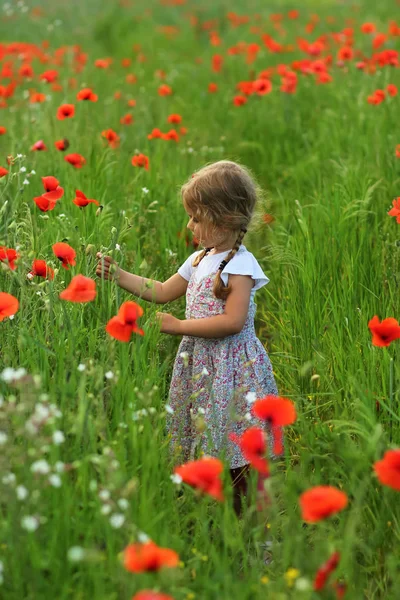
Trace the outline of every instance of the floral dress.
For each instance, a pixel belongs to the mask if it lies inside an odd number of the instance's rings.
[[[175,361],[170,388],[167,427],[170,435],[173,460],[177,464],[198,458],[203,454],[228,460],[231,469],[241,467],[248,463],[238,446],[229,439],[229,434],[234,433],[239,436],[251,426],[261,426],[260,421],[251,414],[251,401],[269,394],[278,394],[270,360],[264,347],[256,335],[254,324],[256,306],[252,292],[246,322],[240,333],[221,338],[205,338],[185,336],[181,341]],[[197,279],[197,267],[192,269],[186,293],[186,319],[204,318],[223,314],[226,302],[216,298],[212,292],[215,276],[222,257],[217,258],[211,271]],[[235,271],[235,256],[228,264],[231,273]],[[245,254],[236,263],[239,267],[247,262]],[[265,281],[259,287],[270,280],[264,276]],[[243,247],[242,252],[246,252],[255,260]]]

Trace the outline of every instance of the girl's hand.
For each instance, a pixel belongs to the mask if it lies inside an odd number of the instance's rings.
[[[158,312],[156,315],[160,326],[160,330],[162,333],[166,333],[174,335],[180,335],[180,329],[181,321],[168,313],[164,313]]]
[[[96,268],[96,275],[105,279],[110,280],[118,281],[120,274],[121,270],[116,262],[112,257],[108,256],[103,256],[100,252],[95,255],[99,260],[98,264]]]

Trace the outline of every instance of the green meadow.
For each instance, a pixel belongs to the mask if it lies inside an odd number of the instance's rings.
[[[95,3],[89,0],[79,3],[9,2],[0,8],[0,125],[7,130],[0,137],[0,166],[9,172],[0,179],[0,245],[18,252],[14,270],[6,260],[0,261],[0,290],[18,298],[18,312],[0,321],[0,598],[6,600],[129,600],[145,588],[178,600],[334,600],[397,600],[400,580],[400,492],[378,481],[373,465],[389,450],[400,447],[399,339],[384,347],[373,344],[368,322],[374,317],[400,319],[400,224],[387,214],[400,193],[399,96],[388,94],[387,85],[400,86],[398,58],[385,63],[384,51],[400,52],[400,24],[395,3],[280,2],[205,0]],[[265,484],[272,504],[261,512],[253,499],[239,520],[234,513],[228,465],[223,473],[224,503],[173,481],[166,422],[169,382],[180,338],[160,333],[155,312],[162,310],[184,319],[185,298],[161,307],[131,296],[113,282],[96,277],[97,251],[112,256],[124,270],[163,282],[195,251],[180,195],[180,186],[202,165],[226,158],[248,166],[263,190],[245,245],[254,254],[271,282],[256,293],[256,330],[271,359],[280,395],[295,402],[297,422],[285,430],[285,456],[271,463],[271,475]],[[122,557],[125,546],[148,539],[179,554],[179,566],[154,572],[127,573]],[[317,485],[335,486],[348,495],[345,510],[317,523],[305,523],[298,503],[301,493]],[[113,339],[104,328],[125,300],[135,300],[145,311],[139,322],[145,333],[125,343]],[[97,297],[87,304],[64,301],[58,297],[77,273],[96,280]],[[41,177],[54,176],[65,191],[52,210],[41,211],[33,200],[44,193]],[[315,574],[336,550],[341,559],[322,591],[314,590]],[[237,84],[256,80],[268,68],[272,91],[264,95],[242,93]],[[65,270],[51,248],[60,241],[76,250],[76,265]],[[45,260],[55,279],[28,276],[34,259]],[[282,92],[284,66],[298,75],[295,93]],[[155,127],[165,133],[175,128],[179,140],[147,139]],[[56,109],[64,104],[74,104],[74,117],[59,120]],[[102,205],[75,206],[76,189]],[[98,97],[97,102],[76,100],[80,89],[89,87]],[[75,168],[63,158],[70,153],[84,156],[83,168]],[[319,83],[315,60],[323,63],[332,80]],[[149,159],[149,169],[132,165],[132,157],[143,153]],[[272,541],[272,562],[266,564],[263,543]],[[386,91],[381,103],[367,102],[377,89]],[[299,48],[299,39],[315,45],[313,54]],[[222,56],[222,69],[213,71],[212,56]],[[39,76],[52,69],[58,73],[50,83]],[[118,136],[111,145],[102,133],[110,129]],[[342,47],[353,49],[350,59],[337,56]],[[269,50],[265,35],[276,41],[280,51]],[[65,152],[54,147],[56,140],[69,140]],[[167,122],[171,113],[182,116],[180,125]],[[362,24],[374,23],[374,33],[363,33]],[[257,473],[251,473],[251,490],[255,497]],[[162,84],[170,87],[170,95],[159,95]],[[239,107],[233,101],[238,94],[247,100]],[[385,34],[379,47],[373,47],[377,34]],[[120,123],[126,114],[133,116],[130,124]],[[46,150],[31,149],[41,140]]]

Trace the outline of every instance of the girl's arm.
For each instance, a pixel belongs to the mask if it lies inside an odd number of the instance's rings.
[[[251,290],[254,285],[254,281],[250,276],[236,275],[230,275],[228,280],[233,289],[228,296],[223,314],[210,317],[196,319],[180,320],[166,313],[157,313],[161,326],[161,332],[176,335],[182,335],[206,338],[221,338],[238,333],[242,330],[247,317],[249,306]]]
[[[112,258],[108,256],[102,256],[98,253],[99,262],[95,273],[100,277],[107,279],[113,280],[121,287],[132,294],[145,300],[159,304],[163,304],[171,301],[183,296],[186,292],[188,282],[178,274],[174,274],[171,278],[164,282],[157,281],[145,278],[122,270]]]

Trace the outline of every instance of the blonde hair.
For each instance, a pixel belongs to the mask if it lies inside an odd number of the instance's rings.
[[[231,286],[224,286],[221,276],[221,272],[238,251],[249,226],[256,206],[259,189],[249,170],[245,167],[232,161],[222,160],[206,166],[195,173],[181,188],[183,204],[187,212],[207,222],[216,230],[221,227],[237,233],[237,240],[225,260],[221,262],[214,281],[213,292],[217,298],[225,300],[231,291]],[[193,260],[193,266],[197,266],[212,248],[206,248]]]

